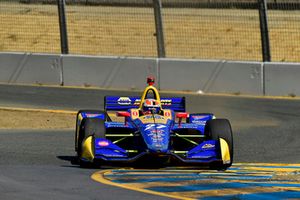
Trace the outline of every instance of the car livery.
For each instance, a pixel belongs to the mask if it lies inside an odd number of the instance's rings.
[[[191,165],[213,169],[224,170],[232,165],[233,157],[233,142],[231,126],[227,119],[216,119],[214,115],[210,113],[187,113],[185,106],[185,97],[160,98],[158,90],[153,86],[154,82],[153,78],[148,78],[148,85],[145,89],[141,97],[106,96],[104,100],[105,104],[103,111],[93,110],[82,110],[77,113],[75,140],[75,148],[81,166],[109,164],[128,164],[148,166]],[[159,112],[147,114],[143,113],[143,105],[150,95],[160,105]]]

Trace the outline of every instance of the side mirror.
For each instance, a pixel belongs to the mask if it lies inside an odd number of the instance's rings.
[[[176,117],[180,119],[185,118],[185,119],[188,118],[188,113],[184,112],[180,112],[182,113],[176,113]]]
[[[127,119],[128,121],[127,117],[130,117],[130,113],[126,111],[119,111],[115,114],[119,117],[125,117],[125,122],[124,120],[125,127],[127,124]]]
[[[189,114],[185,112],[180,112],[182,113],[176,113],[176,117],[179,118],[178,125],[179,123],[179,127],[181,127],[182,120],[183,118],[186,119],[188,118]]]
[[[120,111],[115,114],[119,117],[130,117],[130,113],[125,111]]]

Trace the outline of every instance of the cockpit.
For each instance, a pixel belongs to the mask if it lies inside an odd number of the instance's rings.
[[[150,86],[146,87],[141,98],[140,107],[139,105],[139,110],[142,115],[151,114],[161,114],[162,108],[161,103],[160,96],[157,89],[153,86],[154,82],[154,78],[153,77],[149,77],[147,80],[147,82],[149,85]]]

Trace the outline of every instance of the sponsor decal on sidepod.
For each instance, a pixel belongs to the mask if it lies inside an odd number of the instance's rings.
[[[206,149],[213,148],[216,146],[212,144],[206,144],[202,146],[202,149]]]

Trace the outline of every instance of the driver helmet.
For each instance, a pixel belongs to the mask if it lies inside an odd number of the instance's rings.
[[[143,106],[143,111],[145,112],[149,112],[154,114],[158,114],[160,110],[161,107],[159,101],[158,101],[154,99],[145,99]]]

